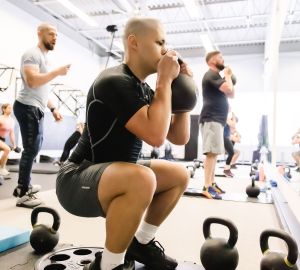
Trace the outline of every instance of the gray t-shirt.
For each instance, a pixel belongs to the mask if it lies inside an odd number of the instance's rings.
[[[43,112],[47,105],[50,90],[49,83],[44,84],[36,88],[30,88],[27,84],[25,78],[24,70],[23,70],[25,66],[37,67],[40,73],[48,73],[47,59],[46,54],[41,51],[39,47],[34,48],[30,49],[24,53],[21,59],[21,76],[23,85],[18,95],[17,100],[22,103],[28,105],[39,107]]]

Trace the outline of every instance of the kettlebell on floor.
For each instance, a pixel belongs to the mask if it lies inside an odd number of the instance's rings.
[[[271,230],[266,230],[261,233],[260,240],[260,244],[261,250],[264,255],[260,265],[260,270],[299,270],[296,264],[298,257],[298,248],[297,244],[293,238],[288,234],[284,231],[269,229]],[[282,253],[271,251],[268,243],[269,237],[274,237],[279,238],[285,241],[287,245],[288,249],[288,255]]]
[[[38,254],[45,253],[49,252],[55,248],[59,241],[59,235],[58,231],[60,224],[60,219],[59,215],[55,209],[47,207],[37,207],[32,210],[31,216],[31,223],[33,227],[30,237],[30,243],[33,248]],[[53,224],[51,228],[43,224],[37,224],[38,213],[50,213],[53,217]]]
[[[251,183],[248,187],[247,185],[246,191],[247,195],[252,198],[257,198],[260,193],[260,189],[259,187],[255,185],[255,177],[253,174],[251,177]]]
[[[235,225],[229,220],[216,217],[210,217],[205,220],[203,224],[203,230],[204,236],[206,240],[201,248],[200,257],[202,264],[206,270],[235,270],[238,264],[239,258],[238,252],[235,246],[238,238],[238,231]],[[211,232],[210,228],[212,224],[220,224],[226,226],[229,230],[230,234],[228,240],[220,238],[214,238],[211,236]]]

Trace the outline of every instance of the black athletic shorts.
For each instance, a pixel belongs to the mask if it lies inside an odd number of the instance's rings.
[[[1,137],[0,136],[0,140],[4,142],[5,142],[5,138]]]
[[[68,161],[66,161],[59,170],[56,182],[56,193],[59,201],[65,210],[77,216],[86,217],[97,217],[99,216],[106,217],[98,199],[98,186],[104,171],[112,162],[94,164],[86,160],[80,164],[78,164]],[[150,167],[151,160],[139,160],[137,163],[144,166]]]

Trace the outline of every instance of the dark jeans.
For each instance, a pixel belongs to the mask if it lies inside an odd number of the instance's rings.
[[[234,150],[233,145],[230,139],[231,138],[225,137],[224,138],[224,146],[226,151],[228,155],[228,156],[226,160],[226,165],[230,165],[232,159],[234,155]]]
[[[78,142],[81,136],[80,132],[79,131],[75,131],[67,140],[64,146],[63,152],[61,156],[60,161],[63,162],[67,160],[70,154],[70,152],[75,146]]]
[[[19,166],[19,173],[18,184],[21,189],[22,193],[27,192],[30,184],[31,178],[31,173],[33,162],[41,148],[43,139],[43,131],[44,113],[37,107],[28,105],[15,101],[13,108],[14,114],[19,124],[21,133],[23,146],[24,150],[23,150]]]

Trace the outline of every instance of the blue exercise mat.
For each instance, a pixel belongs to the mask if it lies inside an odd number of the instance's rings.
[[[0,226],[0,252],[13,248],[17,246],[25,243],[29,241],[30,233],[30,231],[25,229],[13,228],[12,227]]]

